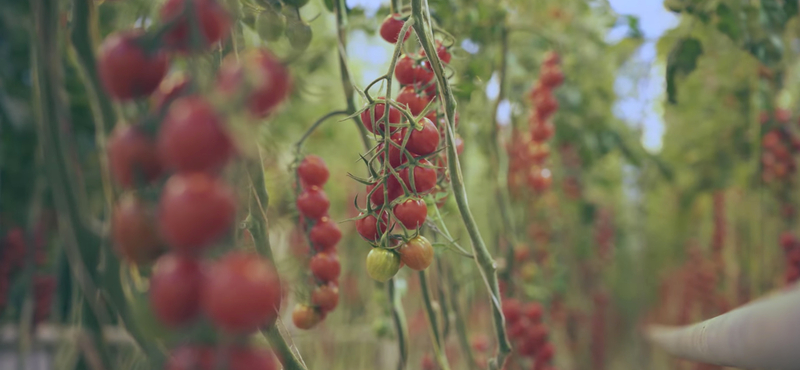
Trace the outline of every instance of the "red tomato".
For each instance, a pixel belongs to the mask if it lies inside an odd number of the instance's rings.
[[[303,160],[298,167],[298,175],[304,186],[323,186],[327,181],[329,177],[329,171],[323,159],[315,155],[308,155]]]
[[[156,89],[150,98],[154,112],[160,112],[171,104],[171,102],[184,95],[188,92],[191,86],[191,80],[189,76],[182,72],[176,72],[171,74],[161,82],[157,90]]]
[[[415,79],[417,86],[422,87],[426,87],[428,88],[424,91],[429,94],[433,94],[435,91],[435,84],[427,86],[432,83],[435,77],[435,74],[431,66],[429,61],[425,60],[420,62],[419,66],[414,70],[415,75]]]
[[[161,232],[164,239],[173,250],[184,253],[197,253],[227,233],[233,223],[236,211],[236,202],[232,190],[220,180],[203,173],[174,174],[163,187],[159,207],[159,216]]]
[[[403,190],[401,185],[398,179],[394,175],[390,175],[386,181],[388,185],[388,190],[389,202],[393,201],[399,197],[403,195]],[[385,200],[384,197],[383,184],[378,183],[367,186],[367,195],[373,188],[377,188],[370,197],[371,202],[373,206],[379,206],[383,204]]]
[[[159,258],[155,266],[150,285],[150,303],[157,318],[167,326],[174,327],[183,325],[197,317],[200,312],[200,302],[201,288],[204,282],[204,277],[201,264],[195,258],[171,254]]]
[[[328,217],[323,217],[310,229],[309,237],[316,249],[320,251],[332,251],[340,240],[342,236],[341,230],[335,222]]]
[[[385,120],[383,120],[385,112],[385,103],[377,103],[372,107],[362,112],[361,117],[362,123],[369,132],[375,133],[374,125],[378,125],[378,133],[382,133],[385,129]],[[402,119],[402,114],[395,107],[389,106],[389,121],[390,125],[400,123]],[[393,127],[392,131],[394,131]]]
[[[224,354],[228,356],[224,362],[228,363],[227,370],[276,370],[277,368],[275,357],[271,351],[259,348],[231,348]]]
[[[400,147],[401,148],[405,135],[403,131],[399,131],[391,135],[390,139],[393,144],[389,146],[389,165],[395,168],[398,167],[407,161],[406,156],[402,154]],[[378,159],[382,165],[383,163],[385,150],[384,149],[384,143],[379,143],[377,149],[378,155]]]
[[[537,122],[534,126],[531,131],[531,137],[534,143],[542,143],[550,139],[554,135],[555,129],[553,125],[548,121],[544,121],[542,122]]]
[[[552,182],[552,178],[551,173],[548,169],[536,168],[532,168],[528,175],[527,181],[529,186],[534,190],[538,192],[541,192],[548,189]]]
[[[522,316],[522,305],[519,300],[512,298],[502,301],[502,312],[505,317],[507,324],[512,324],[518,321]]]
[[[411,129],[412,130],[405,148],[412,153],[421,156],[427,155],[434,152],[438,147],[440,138],[439,131],[433,123],[433,122],[426,118],[424,118],[419,122],[423,125],[421,130]]]
[[[396,205],[395,206],[393,211],[395,216],[400,223],[404,225],[407,229],[412,230],[416,229],[424,223],[427,216],[427,207],[424,201],[420,199],[409,199]]]
[[[548,144],[540,144],[535,146],[530,149],[530,161],[536,164],[540,164],[544,163],[550,154],[550,150]]]
[[[163,37],[163,43],[173,50],[185,53],[198,47],[191,44],[193,36],[192,21],[190,17],[195,18],[201,32],[198,38],[201,43],[200,48],[204,49],[227,38],[232,22],[227,12],[214,0],[193,0],[191,5],[193,13],[185,14],[185,8],[188,0],[167,0],[160,10],[160,16],[163,23],[175,22],[171,29]]]
[[[211,268],[202,295],[202,303],[204,310],[213,323],[219,328],[227,332],[243,334],[252,332],[264,325],[271,325],[277,317],[281,302],[281,287],[278,275],[271,263],[258,255],[253,253],[234,251],[227,254],[217,261]]]
[[[158,148],[160,156],[168,167],[178,171],[217,171],[223,167],[232,155],[234,150],[232,142],[225,129],[223,120],[217,113],[210,103],[199,97],[194,96],[181,98],[172,103],[162,123],[158,136]]]
[[[398,59],[395,69],[395,77],[401,85],[412,85],[416,83],[416,73],[415,69],[417,68],[416,63],[413,59],[405,55]]]
[[[300,329],[307,330],[312,328],[319,323],[322,319],[320,314],[313,308],[309,306],[302,304],[297,304],[294,308],[292,314],[292,320],[295,326]]]
[[[436,48],[437,54],[442,63],[447,64],[451,61],[451,55],[447,48],[440,42],[442,41],[436,40]],[[424,49],[420,48],[420,55],[425,58],[426,55]]]
[[[283,101],[287,98],[292,88],[293,82],[290,74],[280,60],[269,51],[265,49],[251,49],[240,55],[241,62],[232,54],[224,60],[219,70],[217,78],[217,88],[223,95],[235,97],[244,93],[246,97],[248,110],[255,117],[262,118],[267,116]]]
[[[108,36],[103,42],[98,52],[98,74],[105,90],[113,98],[119,100],[130,100],[148,95],[154,91],[166,74],[168,67],[168,61],[165,53],[158,50],[149,51],[144,49],[141,39],[143,32],[139,31],[126,31]]]
[[[772,130],[774,131],[770,131],[763,135],[762,140],[762,145],[764,149],[772,149],[780,145],[781,141],[780,133],[776,130]]]
[[[423,235],[418,235],[405,243],[397,250],[400,256],[401,261],[411,269],[419,271],[426,269],[432,263],[434,256],[434,250],[432,244]]]
[[[390,43],[397,43],[400,33],[405,22],[401,17],[400,14],[395,13],[388,16],[382,23],[379,32],[383,39]],[[410,35],[410,28],[403,37],[403,41],[408,39]]]
[[[544,121],[552,115],[558,108],[559,104],[555,97],[551,94],[542,94],[540,98],[535,102],[536,118],[540,121]]]
[[[421,97],[415,90],[413,86],[406,86],[401,89],[396,99],[397,102],[408,107],[412,114],[416,116],[422,112],[428,103],[425,98]]]
[[[780,240],[779,244],[781,245],[784,250],[789,250],[793,248],[798,245],[798,241],[796,237],[789,231],[785,231],[780,234],[779,240]]]
[[[564,76],[562,72],[558,66],[546,66],[541,72],[540,76],[540,80],[543,85],[551,89],[557,87],[562,84],[564,80]]]
[[[309,264],[309,267],[312,273],[319,281],[326,282],[335,281],[338,279],[341,269],[339,260],[336,254],[322,252],[313,256]]]
[[[537,323],[541,322],[543,313],[543,308],[540,303],[535,302],[531,302],[526,304],[523,308],[523,313],[525,317],[533,323]]]
[[[325,192],[317,186],[311,186],[303,191],[297,198],[296,205],[300,213],[305,217],[316,220],[327,214],[330,204],[330,202]]]
[[[338,304],[339,298],[339,293],[338,286],[332,282],[324,285],[317,286],[312,293],[311,298],[311,302],[321,310],[327,312],[334,310]]]
[[[175,348],[171,351],[170,356],[165,365],[165,370],[213,370],[215,367],[215,349],[209,346],[187,345]]]
[[[561,60],[560,56],[557,52],[553,51],[548,51],[545,55],[543,59],[542,65],[545,66],[554,66],[560,64]]]
[[[413,167],[413,175],[409,176],[409,168],[404,168],[399,174],[401,178],[407,187],[418,194],[423,194],[429,191],[435,187],[437,179],[437,173],[435,168],[433,168],[430,162],[424,159],[419,161],[419,165]],[[414,186],[410,185],[413,179]]]
[[[111,222],[112,234],[117,252],[127,260],[137,264],[142,264],[152,262],[164,251],[154,219],[156,215],[139,199],[129,194],[122,197],[114,209]]]
[[[385,231],[388,224],[388,217],[386,213],[382,213],[380,225],[378,225],[378,219],[373,215],[369,215],[355,221],[357,232],[367,241],[377,241]]]
[[[546,363],[552,360],[554,356],[554,347],[551,343],[547,343],[539,349],[535,356],[536,363]]]
[[[148,183],[160,177],[163,171],[161,162],[157,154],[155,141],[137,126],[131,125],[117,125],[110,136],[107,149],[110,171],[115,181],[126,188],[134,187],[138,180]]]

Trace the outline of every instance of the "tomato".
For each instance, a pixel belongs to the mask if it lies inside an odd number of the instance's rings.
[[[357,231],[366,241],[376,241],[382,236],[386,229],[388,224],[388,215],[382,212],[380,225],[378,225],[378,219],[373,215],[369,215],[355,221]]]
[[[134,187],[138,180],[148,183],[159,178],[163,172],[162,164],[157,154],[155,141],[137,126],[133,125],[124,125],[118,124],[112,132],[108,142],[107,150],[110,172],[115,181],[126,188]]]
[[[224,353],[227,357],[226,361],[222,361],[228,363],[227,370],[276,370],[277,368],[275,357],[271,351],[259,348],[248,348],[243,347],[239,348],[232,348]]]
[[[390,139],[393,145],[389,145],[388,154],[389,152],[389,165],[395,168],[398,167],[407,161],[407,157],[401,153],[401,148],[405,134],[402,130],[391,135]],[[382,166],[383,163],[385,150],[384,149],[384,142],[378,144],[377,150],[378,154],[378,160]]]
[[[234,152],[233,144],[225,129],[223,120],[217,113],[210,103],[199,97],[194,96],[181,98],[172,103],[161,125],[158,136],[158,151],[166,166],[177,171],[218,171],[225,165]]]
[[[554,348],[552,343],[547,343],[539,349],[535,356],[536,363],[546,363],[552,360],[554,356]]]
[[[540,303],[534,302],[530,302],[523,307],[523,313],[525,317],[533,323],[537,323],[541,322],[543,313],[543,308]]]
[[[411,269],[419,271],[426,269],[432,263],[434,256],[434,250],[432,244],[423,235],[418,235],[400,246],[398,252],[402,261]]]
[[[439,58],[444,64],[448,64],[451,60],[452,56],[448,50],[441,42],[442,41],[436,40],[436,51]],[[419,54],[423,57],[427,56],[426,55],[424,49],[420,48]]]
[[[530,100],[535,103],[540,100],[543,96],[552,94],[550,89],[542,84],[541,82],[537,82],[535,86],[531,90],[529,94]]]
[[[542,94],[535,104],[536,118],[540,121],[544,121],[553,114],[557,110],[559,105],[557,100],[552,94],[548,93],[549,94]]]
[[[456,148],[456,152],[459,156],[460,155],[463,153],[464,149],[464,142],[460,135],[456,134],[454,141],[455,141]]]
[[[536,143],[542,143],[550,139],[554,135],[555,129],[551,122],[546,121],[541,122],[537,122],[534,126],[531,131],[531,136],[532,140]]]
[[[561,60],[560,56],[557,52],[553,51],[548,51],[545,55],[543,59],[542,65],[545,66],[554,66],[560,64]]]
[[[256,254],[247,252],[235,251],[226,254],[212,265],[202,295],[202,305],[206,314],[216,326],[226,332],[242,334],[249,333],[264,325],[271,325],[276,319],[281,302],[281,286],[277,272],[270,262]]]
[[[763,135],[762,140],[762,147],[765,149],[771,149],[781,144],[781,139],[779,131],[774,130],[770,131]]]
[[[167,55],[162,50],[147,51],[142,44],[143,31],[128,31],[113,34],[105,38],[98,52],[98,74],[105,90],[112,98],[123,101],[141,97],[148,95],[156,89],[166,74],[168,67]]]
[[[393,175],[389,175],[386,180],[388,186],[388,190],[389,202],[393,201],[399,197],[403,195],[403,190],[401,185],[398,179]],[[379,206],[384,203],[383,184],[378,183],[367,186],[367,195],[373,188],[377,188],[370,197],[371,203],[375,206]]]
[[[529,173],[527,179],[528,184],[534,191],[541,192],[549,188],[552,182],[552,178],[551,173],[548,169],[537,168],[533,168]]]
[[[413,167],[413,175],[409,177],[409,168],[404,168],[399,174],[406,186],[419,194],[423,194],[433,189],[436,184],[437,178],[436,169],[432,167],[431,163],[425,159],[419,160],[419,165]],[[414,186],[411,185],[411,180],[413,179]]]
[[[165,366],[165,370],[215,370],[219,368],[224,368],[230,370],[276,370],[275,357],[270,351],[257,348],[248,348],[244,347],[226,348],[219,349],[209,346],[203,346],[191,345],[179,347],[173,350]]]
[[[562,84],[564,80],[564,76],[559,67],[555,66],[547,66],[541,71],[540,76],[540,80],[543,86],[550,88],[554,88]]]
[[[183,325],[197,317],[200,312],[200,301],[201,289],[204,282],[204,277],[202,267],[198,260],[193,258],[174,254],[168,254],[159,258],[155,266],[150,285],[150,302],[156,317],[167,326],[174,327]]]
[[[129,194],[122,197],[114,208],[111,222],[112,234],[117,252],[127,260],[137,264],[143,264],[152,262],[164,251],[154,219],[154,213],[139,199]]]
[[[435,84],[431,84],[435,78],[435,74],[431,66],[429,61],[425,60],[420,62],[419,66],[414,70],[415,76],[416,85],[419,87],[423,87],[427,86],[425,92],[432,95],[435,91]]]
[[[507,327],[508,325],[507,334],[510,339],[520,339],[524,337],[526,332],[529,328],[527,321],[519,320],[514,322],[507,321]]]
[[[400,223],[404,225],[407,229],[412,230],[416,229],[424,223],[427,216],[427,207],[424,201],[420,199],[409,199],[396,205],[395,206],[393,211],[395,216]]]
[[[392,251],[382,248],[377,247],[370,250],[366,260],[366,267],[368,275],[375,280],[381,282],[385,282],[392,278],[399,270],[401,261],[400,256]]]
[[[544,163],[550,154],[550,150],[548,144],[540,144],[535,146],[530,149],[530,160],[535,164],[540,164]]]
[[[309,264],[309,267],[312,273],[318,281],[327,282],[336,281],[340,275],[341,269],[339,260],[336,254],[330,253],[322,252],[313,256]]]
[[[220,180],[203,173],[174,174],[163,187],[159,205],[159,218],[162,237],[173,250],[183,253],[197,253],[227,233],[233,223],[236,211],[236,201],[232,190]]]
[[[327,214],[330,204],[330,202],[325,192],[317,186],[312,186],[302,191],[298,198],[297,197],[296,205],[300,213],[305,217],[316,220]]]
[[[263,118],[267,116],[283,101],[287,98],[292,88],[293,82],[290,74],[278,58],[266,49],[250,49],[240,55],[241,62],[232,54],[225,59],[221,65],[217,77],[217,89],[225,96],[229,97],[246,96],[248,112],[258,118]]]
[[[321,310],[327,312],[334,310],[338,304],[339,298],[339,290],[337,285],[332,282],[324,285],[317,286],[311,294],[311,302]]]
[[[785,231],[780,234],[779,240],[779,244],[781,245],[784,250],[789,250],[795,247],[798,243],[798,239],[789,231]]]
[[[390,43],[397,43],[400,33],[405,22],[402,18],[400,14],[395,13],[388,16],[384,20],[381,25],[379,32],[383,39]],[[410,35],[410,28],[403,37],[403,41],[407,40]]]
[[[157,90],[156,89],[150,98],[154,112],[159,112],[168,107],[173,101],[187,93],[191,86],[191,80],[189,76],[182,72],[176,72],[171,74],[160,83]]]
[[[376,133],[374,125],[378,125],[378,133],[383,133],[385,130],[385,120],[383,120],[385,112],[385,103],[377,103],[372,107],[362,112],[360,116],[361,116],[362,123],[367,130],[372,133]],[[399,110],[391,106],[389,108],[389,121],[390,125],[400,123],[402,119],[402,115]],[[395,131],[393,127],[391,131]]]
[[[315,155],[307,155],[297,168],[298,175],[304,186],[323,186],[327,181],[329,177],[329,171],[323,159]]]
[[[425,98],[421,97],[415,90],[414,86],[404,86],[400,91],[396,99],[397,102],[408,107],[411,112],[415,116],[419,114],[424,110],[428,103]]]
[[[231,18],[221,5],[214,0],[167,0],[160,10],[160,16],[163,23],[175,22],[171,29],[163,36],[162,41],[171,49],[185,53],[198,47],[191,44],[193,40],[193,29],[191,17],[195,18],[201,32],[198,38],[204,49],[227,38],[232,22]],[[192,1],[191,5],[193,13],[185,14],[186,1]]]
[[[302,304],[297,304],[294,308],[292,314],[292,320],[295,326],[300,329],[307,330],[312,328],[318,324],[322,319],[320,314],[313,308],[309,306]]]
[[[405,55],[398,59],[395,69],[395,77],[401,85],[413,85],[416,81],[416,73],[415,69],[417,68],[416,63],[413,59]]]
[[[412,130],[405,148],[411,152],[411,153],[422,156],[432,153],[438,148],[440,138],[439,131],[433,123],[428,118],[423,118],[420,122],[423,128],[419,130],[412,128]]]
[[[216,364],[215,357],[215,349],[209,346],[185,345],[172,350],[168,359],[165,365],[165,370],[213,370]]]
[[[316,249],[320,251],[329,251],[333,250],[342,237],[342,233],[336,222],[335,222],[328,217],[323,217],[310,229],[309,237]]]
[[[502,301],[502,311],[508,324],[512,324],[518,321],[522,316],[522,305],[519,300],[512,298]]]

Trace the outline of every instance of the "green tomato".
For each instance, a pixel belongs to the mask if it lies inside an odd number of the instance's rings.
[[[382,248],[373,248],[368,255],[366,261],[367,272],[371,278],[380,282],[385,282],[392,278],[397,273],[400,268],[400,256],[392,251]]]

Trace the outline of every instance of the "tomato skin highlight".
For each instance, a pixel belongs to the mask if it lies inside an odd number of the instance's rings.
[[[329,312],[335,309],[338,304],[339,298],[339,290],[337,285],[332,282],[324,285],[317,286],[312,293],[311,298],[312,304],[324,312]]]
[[[205,171],[214,172],[218,171],[228,162],[234,151],[233,144],[224,127],[224,123],[209,102],[199,97],[183,97],[172,103],[162,124],[158,136],[158,147],[159,153],[166,166],[177,171]]]
[[[432,244],[423,235],[418,235],[399,247],[398,252],[403,263],[413,270],[421,271],[427,268],[432,262],[434,258],[434,250]]]
[[[336,222],[328,217],[323,217],[310,229],[309,238],[318,251],[332,251],[340,240],[342,236],[342,233]]]
[[[163,253],[165,249],[161,241],[155,221],[155,213],[144,202],[132,195],[128,194],[121,197],[113,211],[111,224],[112,228],[112,234],[115,244],[115,250],[128,261],[137,264],[145,264],[153,261]]]
[[[377,247],[379,248],[372,248],[367,256],[366,265],[368,275],[373,279],[380,282],[385,282],[391,279],[399,271],[401,260],[399,255],[389,250]]]
[[[185,54],[189,52],[192,47],[191,42],[191,21],[188,17],[196,17],[202,35],[201,39],[203,49],[209,48],[210,46],[227,38],[232,21],[222,6],[214,0],[167,0],[160,10],[160,16],[163,23],[175,22],[174,26],[163,36],[163,42],[171,49]],[[195,14],[184,14],[187,1],[192,1],[192,6]]]
[[[405,22],[400,18],[400,14],[395,13],[388,16],[384,20],[381,25],[379,32],[383,39],[390,43],[397,43],[400,35],[399,35]],[[410,28],[403,37],[403,41],[407,40],[410,36]]]
[[[109,138],[107,145],[107,152],[111,174],[115,181],[125,188],[133,188],[136,184],[136,180],[140,178],[148,183],[160,178],[163,173],[163,166],[157,153],[155,141],[137,126],[133,125],[117,125]]]
[[[329,171],[324,161],[321,157],[314,155],[308,155],[303,160],[298,167],[298,175],[304,186],[323,186],[327,181],[329,177]]]
[[[309,268],[316,279],[326,283],[337,280],[341,271],[340,261],[336,255],[331,253],[322,252],[313,256],[309,264]]]
[[[316,186],[312,186],[302,191],[296,201],[296,205],[300,213],[304,216],[313,220],[317,220],[326,215],[329,209],[330,202],[327,196],[323,190]]]
[[[277,319],[277,312],[280,308],[282,297],[282,289],[277,272],[271,263],[267,260],[254,253],[234,251],[227,254],[214,263],[210,268],[207,281],[204,287],[202,295],[202,305],[206,314],[217,327],[228,333],[246,334],[252,332],[265,325],[271,325]]]
[[[157,88],[166,74],[168,67],[168,60],[164,51],[156,50],[151,53],[145,50],[141,42],[144,34],[140,31],[125,31],[112,34],[105,38],[98,52],[98,74],[105,91],[113,98],[117,100],[126,101],[149,95]]]
[[[159,206],[159,218],[162,237],[173,250],[182,253],[196,254],[228,232],[233,223],[236,211],[236,202],[232,190],[220,180],[203,173],[195,173],[175,174],[169,179],[162,190]]]
[[[424,201],[420,199],[409,199],[401,203],[395,205],[393,212],[397,220],[407,228],[405,229],[414,230],[421,226],[425,221],[427,217],[427,207]]]
[[[184,325],[198,316],[200,312],[200,298],[202,286],[204,282],[204,274],[202,265],[194,258],[172,254],[166,254],[157,261],[152,277],[149,294],[151,305],[156,316],[161,322],[170,327],[178,327]]]

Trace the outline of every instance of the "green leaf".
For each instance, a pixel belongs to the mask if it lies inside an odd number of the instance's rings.
[[[724,3],[720,3],[717,8],[716,12],[717,16],[717,22],[716,26],[719,31],[727,35],[732,40],[738,44],[742,31],[740,27],[740,22],[733,10]]]
[[[668,57],[666,73],[666,79],[668,102],[672,104],[677,104],[677,97],[676,78],[680,76],[685,76],[692,72],[697,66],[697,61],[699,57],[703,52],[702,44],[697,38],[687,37],[677,42]]]
[[[334,12],[335,7],[335,3],[333,3],[337,0],[323,0],[323,2],[325,6],[325,8],[332,12]]]
[[[260,14],[258,18],[255,21],[255,29],[262,39],[270,41],[276,41],[284,34],[286,27],[286,20],[285,16],[271,8],[269,8]]]

